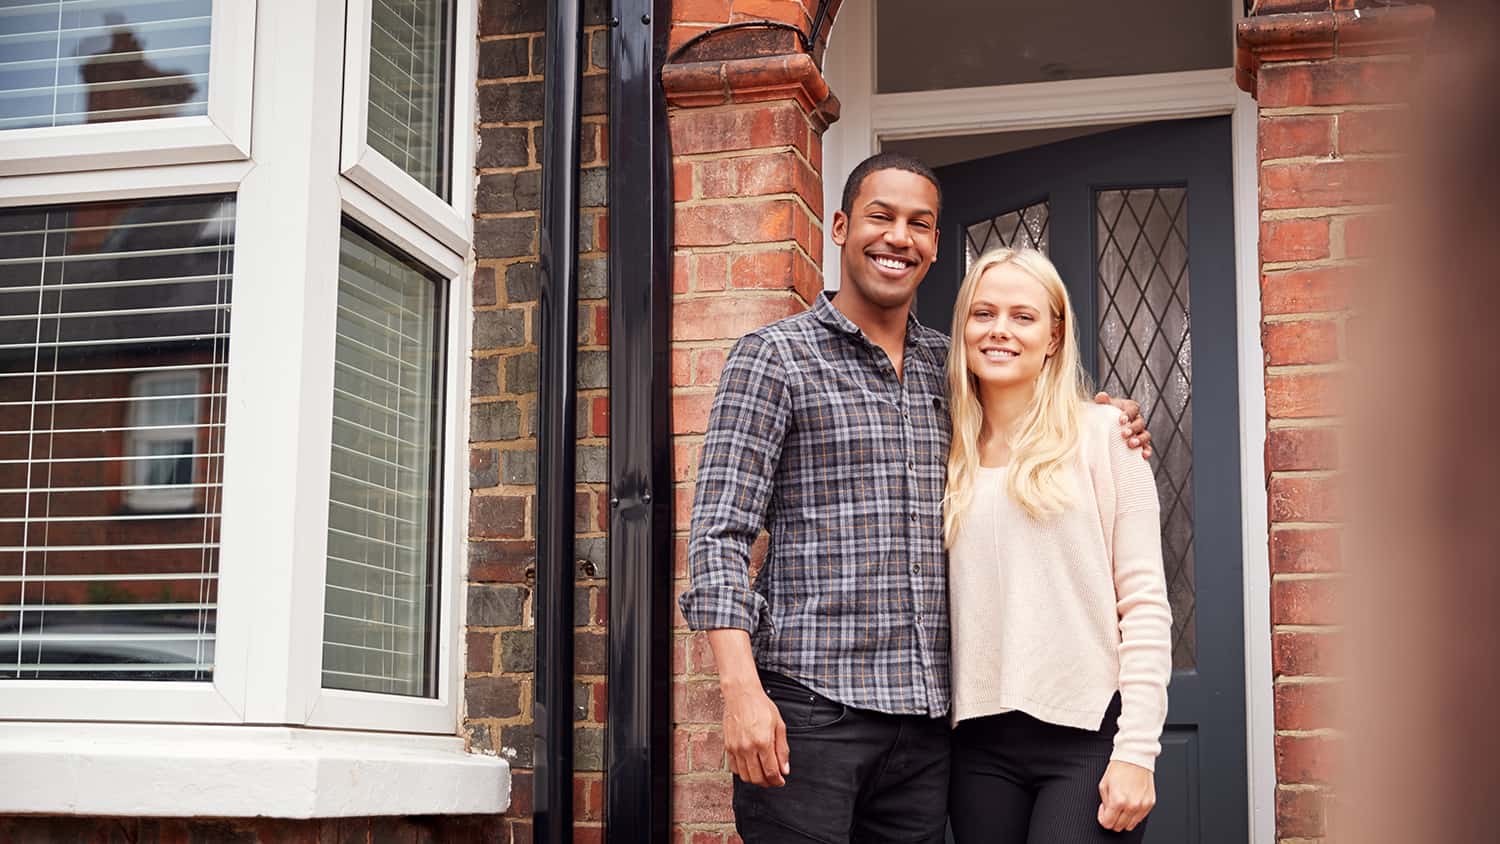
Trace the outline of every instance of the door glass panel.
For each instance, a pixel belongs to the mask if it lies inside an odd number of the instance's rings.
[[[1098,359],[1100,388],[1114,395],[1127,395],[1139,402],[1153,437],[1153,462],[1161,508],[1163,553],[1173,620],[1173,667],[1184,670],[1196,665],[1191,374],[1192,370],[1187,235],[1187,190],[1181,187],[1097,191],[1095,201],[1097,299],[1099,311]]]
[[[1032,248],[1047,253],[1048,246],[1049,207],[1047,201],[1043,200],[1023,207],[1005,212],[990,219],[969,225],[966,229],[966,268],[987,250],[1000,247],[1019,248]]]

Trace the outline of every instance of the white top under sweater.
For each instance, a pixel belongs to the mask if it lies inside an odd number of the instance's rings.
[[[1018,710],[1049,723],[1097,731],[1116,689],[1122,701],[1112,757],[1153,770],[1167,708],[1167,687],[1172,667],[1170,611],[1163,572],[1157,494],[1149,464],[1121,438],[1118,409],[1091,404],[1084,408],[1071,503],[1062,513],[1035,521],[1007,494],[1005,468],[980,468],[971,505],[950,549],[949,587],[952,617],[953,722]]]

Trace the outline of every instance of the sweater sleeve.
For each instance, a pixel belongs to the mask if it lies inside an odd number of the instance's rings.
[[[1159,506],[1151,465],[1130,449],[1111,422],[1106,433],[1109,465],[1115,494],[1111,548],[1116,605],[1120,636],[1119,659],[1121,710],[1111,759],[1125,761],[1152,770],[1160,749],[1160,738],[1167,711],[1167,688],[1172,669],[1171,631],[1172,619],[1166,589],[1160,535]]]

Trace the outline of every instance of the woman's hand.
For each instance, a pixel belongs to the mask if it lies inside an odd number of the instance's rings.
[[[1099,786],[1101,805],[1098,812],[1098,820],[1101,826],[1116,832],[1132,830],[1142,821],[1156,804],[1153,772],[1132,763],[1115,760],[1110,762]]]

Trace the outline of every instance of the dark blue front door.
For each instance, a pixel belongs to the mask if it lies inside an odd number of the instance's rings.
[[[925,323],[948,330],[960,281],[970,259],[993,246],[1036,246],[1049,254],[1067,283],[1078,314],[1083,360],[1101,388],[1139,400],[1152,430],[1168,584],[1174,619],[1174,665],[1169,712],[1157,774],[1158,805],[1151,817],[1147,841],[1153,844],[1228,844],[1246,841],[1248,823],[1234,252],[1230,120],[1225,117],[1155,123],[1111,131],[938,169],[944,193],[939,257],[918,294],[918,313]]]

